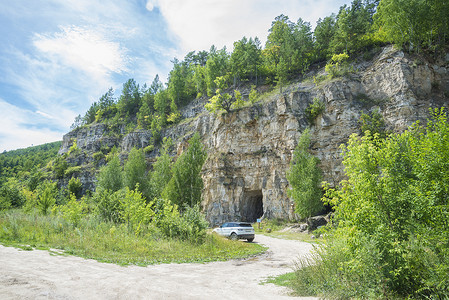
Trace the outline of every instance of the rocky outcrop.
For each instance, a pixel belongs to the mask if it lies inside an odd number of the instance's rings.
[[[320,158],[325,180],[334,185],[344,178],[340,145],[346,143],[350,134],[360,132],[358,121],[362,113],[379,108],[390,131],[403,131],[417,120],[424,121],[429,117],[429,108],[434,107],[448,106],[449,86],[449,61],[441,61],[431,64],[417,57],[410,57],[392,47],[385,47],[372,61],[355,63],[356,72],[348,76],[314,85],[311,80],[297,83],[286,88],[282,94],[275,94],[251,106],[217,117],[203,110],[204,100],[197,100],[181,112],[185,119],[180,123],[164,130],[162,135],[172,137],[178,147],[173,155],[178,155],[186,148],[186,142],[195,132],[199,132],[208,150],[208,158],[203,168],[204,191],[202,203],[208,219],[213,224],[233,220],[254,221],[258,218],[274,218],[295,219],[294,206],[287,194],[289,186],[286,175],[299,136],[307,126],[311,126],[313,154]],[[150,132],[141,130],[126,135],[122,138],[107,135],[103,124],[98,124],[65,135],[60,153],[67,152],[74,138],[83,150],[98,151],[103,144],[121,146],[122,151],[128,151],[133,147],[146,147],[151,137]],[[305,113],[306,108],[312,103],[316,97],[325,103],[325,111],[309,125]],[[154,157],[158,153],[156,149],[147,156]]]

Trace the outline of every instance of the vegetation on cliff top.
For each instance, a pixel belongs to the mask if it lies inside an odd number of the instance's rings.
[[[207,224],[198,206],[202,184],[199,172],[205,159],[205,151],[198,138],[194,136],[188,149],[174,164],[168,154],[169,143],[165,141],[162,153],[148,174],[143,150],[133,149],[123,167],[114,149],[102,149],[93,156],[109,162],[100,170],[96,192],[81,197],[82,182],[76,176],[80,167],[68,164],[67,155],[54,158],[59,144],[4,154],[0,155],[0,240],[5,244],[63,248],[70,253],[112,262],[146,264],[151,262],[221,259],[263,251],[259,246],[230,243],[206,234]],[[378,128],[383,136],[368,134],[361,138],[352,137],[344,151],[348,181],[343,182],[341,189],[327,191],[328,201],[336,209],[334,228],[329,230],[327,243],[315,252],[315,260],[297,271],[295,284],[301,293],[333,296],[338,298],[401,297],[448,297],[448,195],[447,156],[448,126],[444,113],[435,114],[435,119],[425,129],[417,125],[401,135],[387,135],[378,116],[374,113],[361,119],[361,126],[366,129]],[[449,40],[449,3],[444,0],[354,0],[351,4],[342,6],[338,12],[319,20],[313,32],[311,25],[300,18],[294,23],[285,15],[276,16],[269,30],[266,44],[262,47],[258,38],[243,38],[235,43],[232,52],[212,46],[209,51],[190,52],[181,60],[175,59],[165,86],[156,74],[150,86],[141,86],[132,79],[124,83],[120,96],[116,99],[112,88],[91,106],[84,116],[78,115],[72,129],[96,123],[106,124],[109,132],[117,135],[137,129],[147,129],[152,133],[148,152],[163,141],[161,134],[163,128],[181,120],[179,108],[200,97],[210,97],[207,108],[219,114],[255,102],[259,85],[277,85],[280,90],[293,78],[305,73],[311,64],[327,61],[326,70],[331,78],[348,72],[350,59],[368,49],[392,42],[406,51],[438,55],[446,51]],[[297,156],[315,167],[317,161],[307,156],[307,146],[297,150]],[[310,121],[323,109],[317,100],[309,109]],[[47,179],[70,179],[67,186],[58,186]],[[79,154],[80,150],[74,140],[68,156]],[[205,255],[191,257],[181,250],[186,248]],[[241,86],[254,86],[248,96],[241,92]],[[311,207],[303,214],[308,215],[316,208]],[[50,170],[51,174],[43,174],[43,170]],[[300,194],[298,203],[305,199]]]

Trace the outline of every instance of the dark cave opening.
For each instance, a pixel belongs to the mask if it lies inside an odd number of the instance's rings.
[[[241,203],[240,202],[241,221],[255,223],[258,218],[262,217],[263,213],[263,195],[261,190],[253,190],[251,191],[245,191]]]

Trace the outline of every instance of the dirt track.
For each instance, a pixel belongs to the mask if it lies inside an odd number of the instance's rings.
[[[309,244],[296,241],[278,239],[257,235],[255,241],[270,247],[266,254],[252,259],[200,264],[164,264],[145,267],[130,266],[124,267],[71,256],[55,256],[46,251],[24,251],[9,247],[0,246],[0,299],[6,299],[301,299],[288,296],[288,290],[271,284],[259,285],[267,277],[289,272],[295,259],[308,253],[313,246]]]

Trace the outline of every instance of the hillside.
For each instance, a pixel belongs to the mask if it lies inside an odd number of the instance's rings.
[[[282,93],[277,90],[260,94],[258,102],[223,114],[215,115],[204,109],[206,98],[200,98],[179,111],[183,120],[161,131],[161,137],[172,137],[175,146],[171,154],[174,158],[186,148],[187,141],[195,132],[199,132],[208,152],[208,158],[202,170],[204,185],[202,205],[209,221],[214,225],[224,221],[241,219],[251,221],[261,217],[295,219],[294,204],[287,196],[288,182],[286,175],[294,148],[301,133],[309,125],[312,131],[312,153],[320,159],[325,180],[336,186],[344,177],[339,146],[345,143],[351,134],[361,132],[360,119],[363,113],[369,115],[379,110],[388,131],[401,132],[416,121],[425,122],[429,116],[429,107],[448,107],[449,81],[449,58],[432,62],[420,56],[406,54],[392,46],[387,46],[378,51],[371,60],[356,59],[351,62],[353,71],[341,77],[319,81],[326,74],[323,68],[305,75],[303,79],[284,87]],[[124,159],[133,147],[148,148],[152,139],[152,131],[140,129],[121,135],[111,134],[104,123],[95,123],[70,132],[64,136],[60,154],[68,153],[75,141],[78,150],[71,153],[67,159],[71,165],[81,167],[76,175],[81,178],[84,188],[94,190],[96,168],[105,163],[104,158],[98,159],[99,152],[116,147]],[[324,104],[324,109],[311,123],[306,112],[316,98]],[[160,148],[156,147],[145,154],[149,166],[160,153]]]

